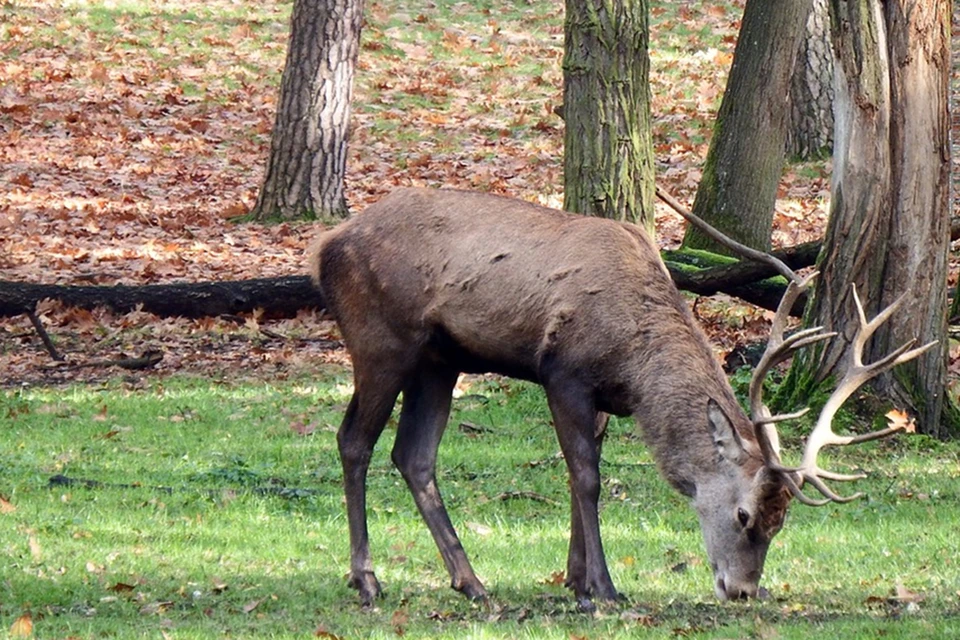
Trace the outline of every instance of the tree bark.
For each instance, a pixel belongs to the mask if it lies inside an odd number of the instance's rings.
[[[363,0],[295,0],[291,23],[291,37],[282,78],[277,111],[264,181],[251,215],[257,220],[303,218],[330,220],[345,218],[348,212],[344,192],[349,118],[354,70],[359,48]]]
[[[138,308],[162,317],[200,317],[251,312],[259,308],[272,317],[293,317],[301,309],[314,307],[322,308],[324,304],[319,293],[307,276],[285,277],[218,282],[182,283],[136,286],[77,286],[37,284],[0,281],[0,317],[11,317],[33,311],[39,301],[46,299],[56,299],[66,305],[89,309],[104,307],[125,314]]]
[[[790,89],[790,121],[787,127],[786,153],[791,157],[805,160],[829,154],[832,146],[833,132],[834,68],[830,28],[829,5],[827,0],[814,0],[813,7],[806,24],[805,36],[801,41]]]
[[[565,210],[642,224],[650,232],[654,232],[654,161],[651,132],[648,42],[648,0],[567,0],[565,21],[564,90],[565,149],[564,166]]]
[[[866,360],[875,360],[909,340],[940,341],[936,348],[876,380],[875,387],[916,412],[919,431],[941,437],[956,431],[955,413],[945,397],[947,343],[946,334],[946,277],[950,230],[949,207],[949,135],[948,83],[950,68],[950,0],[885,0],[831,0],[833,38],[837,56],[836,132],[830,221],[820,262],[821,273],[807,317],[809,322],[840,333],[835,341],[794,360],[787,389],[804,395],[844,368],[858,323],[850,285],[855,282],[869,318],[903,294],[907,298],[893,320],[883,325],[867,348]]]
[[[758,250],[769,250],[777,188],[783,165],[787,122],[789,86],[804,25],[812,5],[812,0],[788,0],[784,2],[769,2],[765,0],[747,0],[730,74],[715,124],[711,142],[692,212],[733,239]],[[694,228],[688,227],[683,243],[684,247],[729,254],[727,250]]]

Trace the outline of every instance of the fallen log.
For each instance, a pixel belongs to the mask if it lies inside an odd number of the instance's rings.
[[[122,313],[139,309],[163,317],[197,317],[231,315],[262,309],[267,317],[293,317],[301,309],[324,307],[322,298],[307,276],[289,276],[284,277],[215,282],[183,282],[168,284],[133,286],[58,285],[0,281],[0,318],[32,313],[42,299],[55,299],[66,305],[89,309],[104,307]],[[785,286],[783,282],[769,280],[777,271],[765,263],[742,262],[702,268],[676,252],[664,252],[665,261],[678,288],[702,295],[724,292],[767,309],[775,309]],[[819,247],[819,243],[810,243],[773,253],[792,268],[801,268],[814,263]]]
[[[0,281],[0,317],[9,317],[33,312],[38,302],[44,299],[56,299],[66,305],[89,309],[104,306],[122,314],[139,308],[162,317],[201,317],[252,312],[260,307],[270,317],[293,317],[301,309],[324,306],[320,296],[307,276],[284,277],[214,282],[185,282],[155,285],[73,286]]]
[[[674,252],[663,252],[663,258],[672,278],[679,289],[706,296],[722,292],[769,310],[775,310],[785,290],[786,282],[778,276],[777,268],[767,263],[744,260],[740,261],[702,252],[690,253],[682,251]],[[815,241],[775,251],[770,254],[794,270],[812,266],[816,262],[822,243]],[[807,298],[801,295],[791,312],[795,316],[801,316]]]

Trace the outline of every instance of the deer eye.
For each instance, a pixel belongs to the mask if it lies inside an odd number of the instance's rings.
[[[737,517],[739,522],[742,527],[746,527],[749,521],[749,515],[743,508],[739,508],[737,512]]]

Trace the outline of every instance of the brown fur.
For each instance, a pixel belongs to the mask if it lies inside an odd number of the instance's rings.
[[[639,228],[607,220],[571,215],[519,201],[471,192],[401,189],[322,237],[311,250],[311,274],[341,328],[355,367],[356,394],[339,433],[353,543],[351,582],[368,601],[380,590],[369,568],[365,518],[350,502],[363,502],[366,459],[399,392],[404,391],[404,410],[394,455],[436,539],[456,587],[479,598],[484,593],[456,539],[436,490],[433,469],[436,450],[449,407],[449,392],[458,372],[498,372],[544,385],[570,471],[573,517],[567,581],[581,599],[615,597],[600,547],[596,510],[600,439],[593,434],[603,412],[636,418],[666,480],[695,501],[711,557],[727,551],[710,547],[720,527],[734,527],[739,508],[751,510],[752,536],[762,541],[745,571],[718,569],[718,594],[754,593],[770,535],[759,527],[780,522],[787,503],[780,501],[778,479],[763,468],[750,422],[737,403],[707,341],[669,277],[651,240]],[[708,399],[719,407],[718,419],[708,418]],[[734,544],[726,531],[716,545]]]

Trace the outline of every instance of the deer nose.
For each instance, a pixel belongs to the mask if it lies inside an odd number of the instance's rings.
[[[724,600],[744,600],[756,596],[758,590],[754,585],[738,583],[726,580],[721,576],[716,579],[715,591],[719,599]]]

